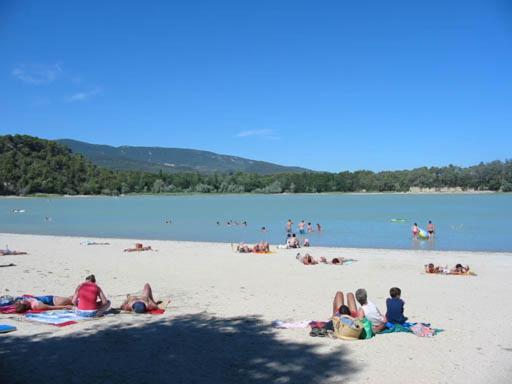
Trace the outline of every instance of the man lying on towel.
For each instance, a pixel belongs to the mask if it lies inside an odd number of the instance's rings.
[[[123,303],[120,308],[125,311],[132,311],[136,313],[145,313],[153,310],[158,309],[158,304],[154,299],[152,293],[152,289],[148,282],[144,286],[143,292],[141,296],[137,296],[128,294],[126,299]]]

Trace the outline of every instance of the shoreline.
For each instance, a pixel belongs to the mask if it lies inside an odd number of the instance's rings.
[[[512,257],[512,251],[472,250],[454,250],[432,249],[391,248],[354,247],[322,246],[312,246],[308,247],[303,247],[292,249],[286,249],[283,251],[293,251],[305,253],[310,249],[350,251],[355,252],[387,252],[394,251],[399,252],[422,253],[427,255],[435,253],[466,254],[479,255],[483,256],[491,254],[494,255],[506,255]],[[27,233],[18,233],[0,232],[0,236],[29,236],[47,238],[64,238],[84,240],[96,239],[116,241],[146,242],[158,242],[196,245],[219,245],[236,247],[238,243],[234,242],[222,242],[206,241],[186,240],[164,239],[139,238],[129,237],[115,237],[68,235],[37,234]],[[278,250],[277,245],[271,243],[270,247],[276,251]]]
[[[306,193],[291,193],[287,192],[279,193],[217,193],[213,192],[209,193],[148,193],[134,193],[114,195],[104,195],[100,194],[94,195],[68,195],[50,194],[18,195],[0,195],[0,199],[14,199],[37,198],[85,198],[108,197],[112,197],[116,198],[123,197],[150,196],[273,196],[328,195],[474,195],[503,194],[512,194],[512,192],[493,191],[491,190],[479,191],[475,190],[471,191],[454,190],[440,191],[431,191],[422,190],[416,191],[399,192],[395,191],[383,192],[376,192],[372,191],[366,192],[328,192]]]
[[[30,252],[26,255],[0,257],[1,264],[16,264],[8,268],[0,268],[1,295],[71,295],[85,276],[93,273],[114,307],[119,307],[126,294],[140,292],[145,282],[151,283],[156,298],[171,297],[171,304],[162,316],[121,314],[59,328],[20,319],[19,315],[0,315],[2,323],[16,326],[19,330],[2,336],[3,353],[0,370],[24,383],[34,379],[30,375],[43,365],[47,369],[38,371],[39,382],[66,382],[82,366],[95,366],[98,370],[76,382],[101,382],[113,377],[127,383],[144,382],[147,373],[126,369],[130,366],[140,366],[140,355],[150,353],[153,365],[159,368],[150,380],[166,383],[171,376],[182,382],[200,382],[208,377],[213,382],[244,383],[244,372],[251,372],[256,377],[263,372],[269,373],[268,380],[247,382],[286,382],[276,378],[292,377],[287,382],[348,383],[361,384],[378,377],[383,384],[414,382],[422,383],[445,382],[460,384],[469,382],[504,383],[512,377],[512,330],[508,324],[512,307],[502,305],[503,299],[512,295],[512,285],[507,283],[512,272],[512,253],[485,253],[315,247],[288,250],[278,249],[270,254],[236,253],[229,243],[147,240],[156,252],[123,252],[124,248],[145,240],[108,238],[109,246],[86,246],[79,244],[83,237],[10,234],[0,233],[0,244],[8,242],[10,249]],[[370,299],[384,312],[390,287],[400,286],[405,303],[405,314],[412,321],[427,322],[445,331],[432,338],[422,338],[406,333],[379,335],[369,340],[347,341],[309,336],[309,328],[275,329],[271,326],[273,320],[296,322],[328,320],[332,312],[332,301],[336,291],[353,292],[359,288],[366,288]],[[468,264],[477,276],[426,275],[422,267],[429,262],[441,265]],[[343,257],[358,260],[346,265],[303,265],[294,258],[297,252],[309,252],[315,257]],[[26,350],[31,350],[32,358],[26,359]]]

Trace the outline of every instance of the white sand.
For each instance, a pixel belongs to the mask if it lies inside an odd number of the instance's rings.
[[[486,253],[320,248],[313,247],[306,250],[316,256],[357,258],[359,262],[343,266],[319,265],[306,267],[295,261],[295,250],[280,250],[270,255],[236,254],[229,244],[158,241],[144,241],[159,252],[123,253],[123,249],[133,245],[136,240],[108,239],[110,246],[81,246],[82,238],[0,234],[0,245],[8,244],[11,249],[28,251],[29,255],[0,257],[0,264],[16,263],[16,267],[0,268],[0,294],[20,295],[24,293],[70,295],[87,274],[93,273],[114,306],[118,306],[126,293],[140,291],[145,282],[150,282],[157,297],[171,296],[172,302],[163,316],[120,314],[61,328],[29,322],[16,315],[0,315],[0,323],[15,325],[18,331],[0,336],[0,382],[56,382],[122,382],[126,383],[193,382],[254,382],[443,383],[512,383],[512,313],[511,298],[512,253]],[[393,286],[401,287],[408,319],[427,322],[446,331],[432,338],[421,338],[406,333],[379,335],[371,340],[350,342],[309,336],[309,329],[273,330],[270,326],[271,320],[327,320],[331,312],[332,298],[337,290],[352,291],[363,286],[383,313],[389,288]],[[429,262],[443,265],[468,264],[479,276],[443,276],[422,274],[423,265]]]

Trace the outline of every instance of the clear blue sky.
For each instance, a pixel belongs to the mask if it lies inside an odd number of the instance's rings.
[[[24,133],[47,138],[67,138],[112,145],[139,145],[193,148],[321,170],[407,169],[424,165],[469,165],[484,161],[512,158],[512,3],[506,0],[414,1],[277,1],[81,1],[4,1],[0,1],[0,134]]]

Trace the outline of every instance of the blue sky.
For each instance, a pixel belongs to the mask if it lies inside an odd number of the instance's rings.
[[[68,138],[110,145],[140,145],[193,148],[327,171],[405,169],[426,165],[469,165],[484,161],[512,158],[512,4],[506,0],[418,1],[226,1],[81,1],[2,1],[0,9],[0,134],[24,133],[47,138]]]

